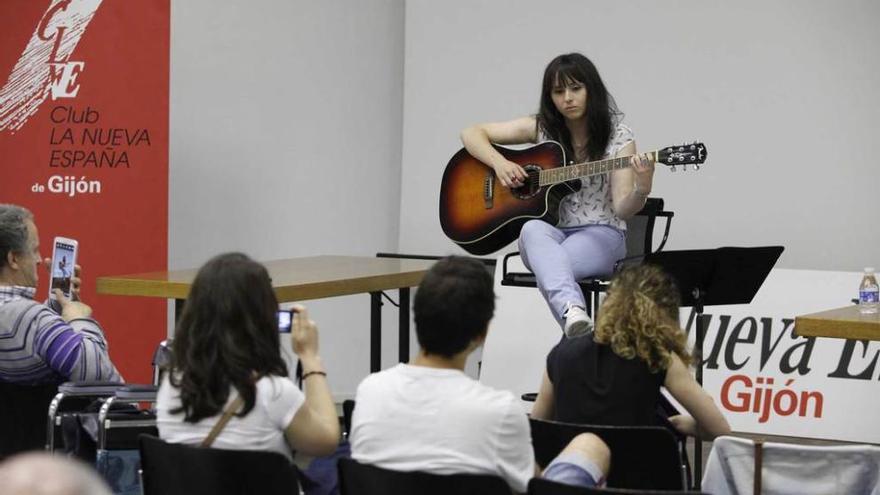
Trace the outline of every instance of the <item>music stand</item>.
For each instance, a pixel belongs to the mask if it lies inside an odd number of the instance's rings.
[[[784,248],[780,246],[760,247],[723,247],[714,249],[665,251],[645,255],[643,263],[659,266],[675,279],[681,295],[682,307],[694,306],[696,335],[695,341],[696,379],[702,386],[702,359],[705,330],[703,312],[704,306],[743,304],[750,303],[780,256]],[[702,442],[698,429],[695,439],[695,486],[698,490],[701,484]]]

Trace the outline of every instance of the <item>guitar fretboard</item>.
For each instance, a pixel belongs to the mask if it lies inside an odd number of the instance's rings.
[[[607,173],[619,169],[625,168],[630,166],[630,156],[620,157],[590,162],[586,162],[547,170],[543,170],[539,172],[539,187],[561,183],[580,178],[584,178]],[[649,153],[654,155],[655,162],[657,159],[657,150]]]

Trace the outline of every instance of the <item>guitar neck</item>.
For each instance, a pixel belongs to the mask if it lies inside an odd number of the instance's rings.
[[[577,164],[545,170],[539,171],[539,186],[545,186],[552,185],[576,179],[589,177],[597,175],[605,174],[614,170],[625,168],[630,166],[630,156],[624,156],[615,158]],[[653,155],[655,162],[658,161],[658,150],[647,153]]]

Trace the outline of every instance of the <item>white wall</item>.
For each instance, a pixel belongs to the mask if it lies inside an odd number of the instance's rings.
[[[403,0],[340,1],[270,0],[243,2],[204,0],[176,0],[172,2],[170,162],[170,235],[169,264],[171,269],[194,267],[222,251],[241,250],[260,260],[329,254],[373,256],[377,251],[393,251],[397,249],[402,112],[404,11]],[[363,295],[307,303],[321,329],[321,347],[333,391],[346,396],[369,370],[369,296]],[[385,341],[385,363],[394,363],[396,338]],[[396,314],[386,310],[385,319],[396,325]]]
[[[462,252],[442,235],[437,214],[439,183],[444,166],[460,145],[458,132],[474,122],[508,119],[536,112],[543,68],[556,54],[580,50],[594,61],[634,132],[641,151],[697,139],[708,144],[709,161],[698,173],[657,170],[654,190],[676,214],[668,249],[781,244],[786,247],[778,267],[853,271],[880,263],[877,190],[878,162],[874,144],[880,128],[880,59],[875,52],[880,43],[880,4],[869,1],[767,1],[709,2],[699,0],[614,2],[574,0],[520,1],[487,0],[438,2],[427,0],[409,0],[406,5],[406,70],[400,241],[401,251],[432,253]]]
[[[553,55],[581,50],[595,61],[644,151],[696,138],[708,144],[710,161],[699,173],[656,172],[655,191],[676,214],[669,249],[782,243],[787,249],[778,266],[792,268],[852,270],[880,262],[873,138],[878,132],[880,65],[873,51],[880,39],[874,26],[880,5],[869,1],[811,1],[671,2],[449,0],[348,0],[262,0],[258,2],[176,0],[172,1],[170,236],[170,269],[197,266],[215,253],[236,249],[261,259],[330,254],[372,255],[379,250],[439,254],[462,252],[441,233],[437,216],[439,181],[446,161],[459,148],[458,131],[470,123],[528,115],[536,110],[541,72]],[[353,296],[310,303],[322,331],[322,349],[336,395],[349,395],[368,369],[368,297]],[[386,367],[396,360],[396,313],[388,307],[383,352]]]

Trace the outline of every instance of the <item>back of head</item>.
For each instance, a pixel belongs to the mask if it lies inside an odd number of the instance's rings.
[[[592,160],[601,159],[612,136],[614,120],[619,114],[615,101],[607,90],[595,65],[585,56],[579,53],[570,53],[557,56],[547,66],[543,75],[541,96],[537,120],[539,125],[548,137],[559,142],[564,146],[567,156],[574,157],[570,135],[563,116],[553,103],[552,94],[554,87],[576,82],[584,85],[587,93],[587,102],[586,115],[589,138],[587,145],[588,158]]]
[[[16,205],[8,204],[0,204],[0,268],[6,266],[7,262],[7,255],[9,252],[22,253],[28,249],[28,239],[27,220],[33,220],[33,216],[31,212],[24,208]]]
[[[76,460],[41,452],[34,452],[15,456],[0,464],[0,489],[4,495],[110,495],[110,491],[106,485],[90,467]]]
[[[435,263],[425,276],[419,286],[414,299],[413,310],[417,336],[420,345],[425,353],[447,357],[451,357],[466,349],[474,339],[484,336],[494,312],[495,298],[492,278],[482,262],[469,258],[450,256]]]
[[[651,265],[638,265],[624,268],[614,276],[605,299],[600,309],[594,341],[610,345],[615,353],[624,358],[640,358],[647,362],[650,369],[655,372],[668,367],[670,355],[675,354],[687,365],[691,360],[686,350],[686,337],[679,325],[680,294],[674,280],[659,267]]]
[[[219,413],[228,398],[230,384],[234,386],[245,402],[244,415],[252,409],[255,395],[254,376],[287,375],[287,369],[280,352],[277,319],[278,303],[265,267],[241,253],[228,253],[215,256],[201,267],[193,283],[175,332],[171,379],[173,384],[181,389],[182,410],[187,420],[193,422]]]

